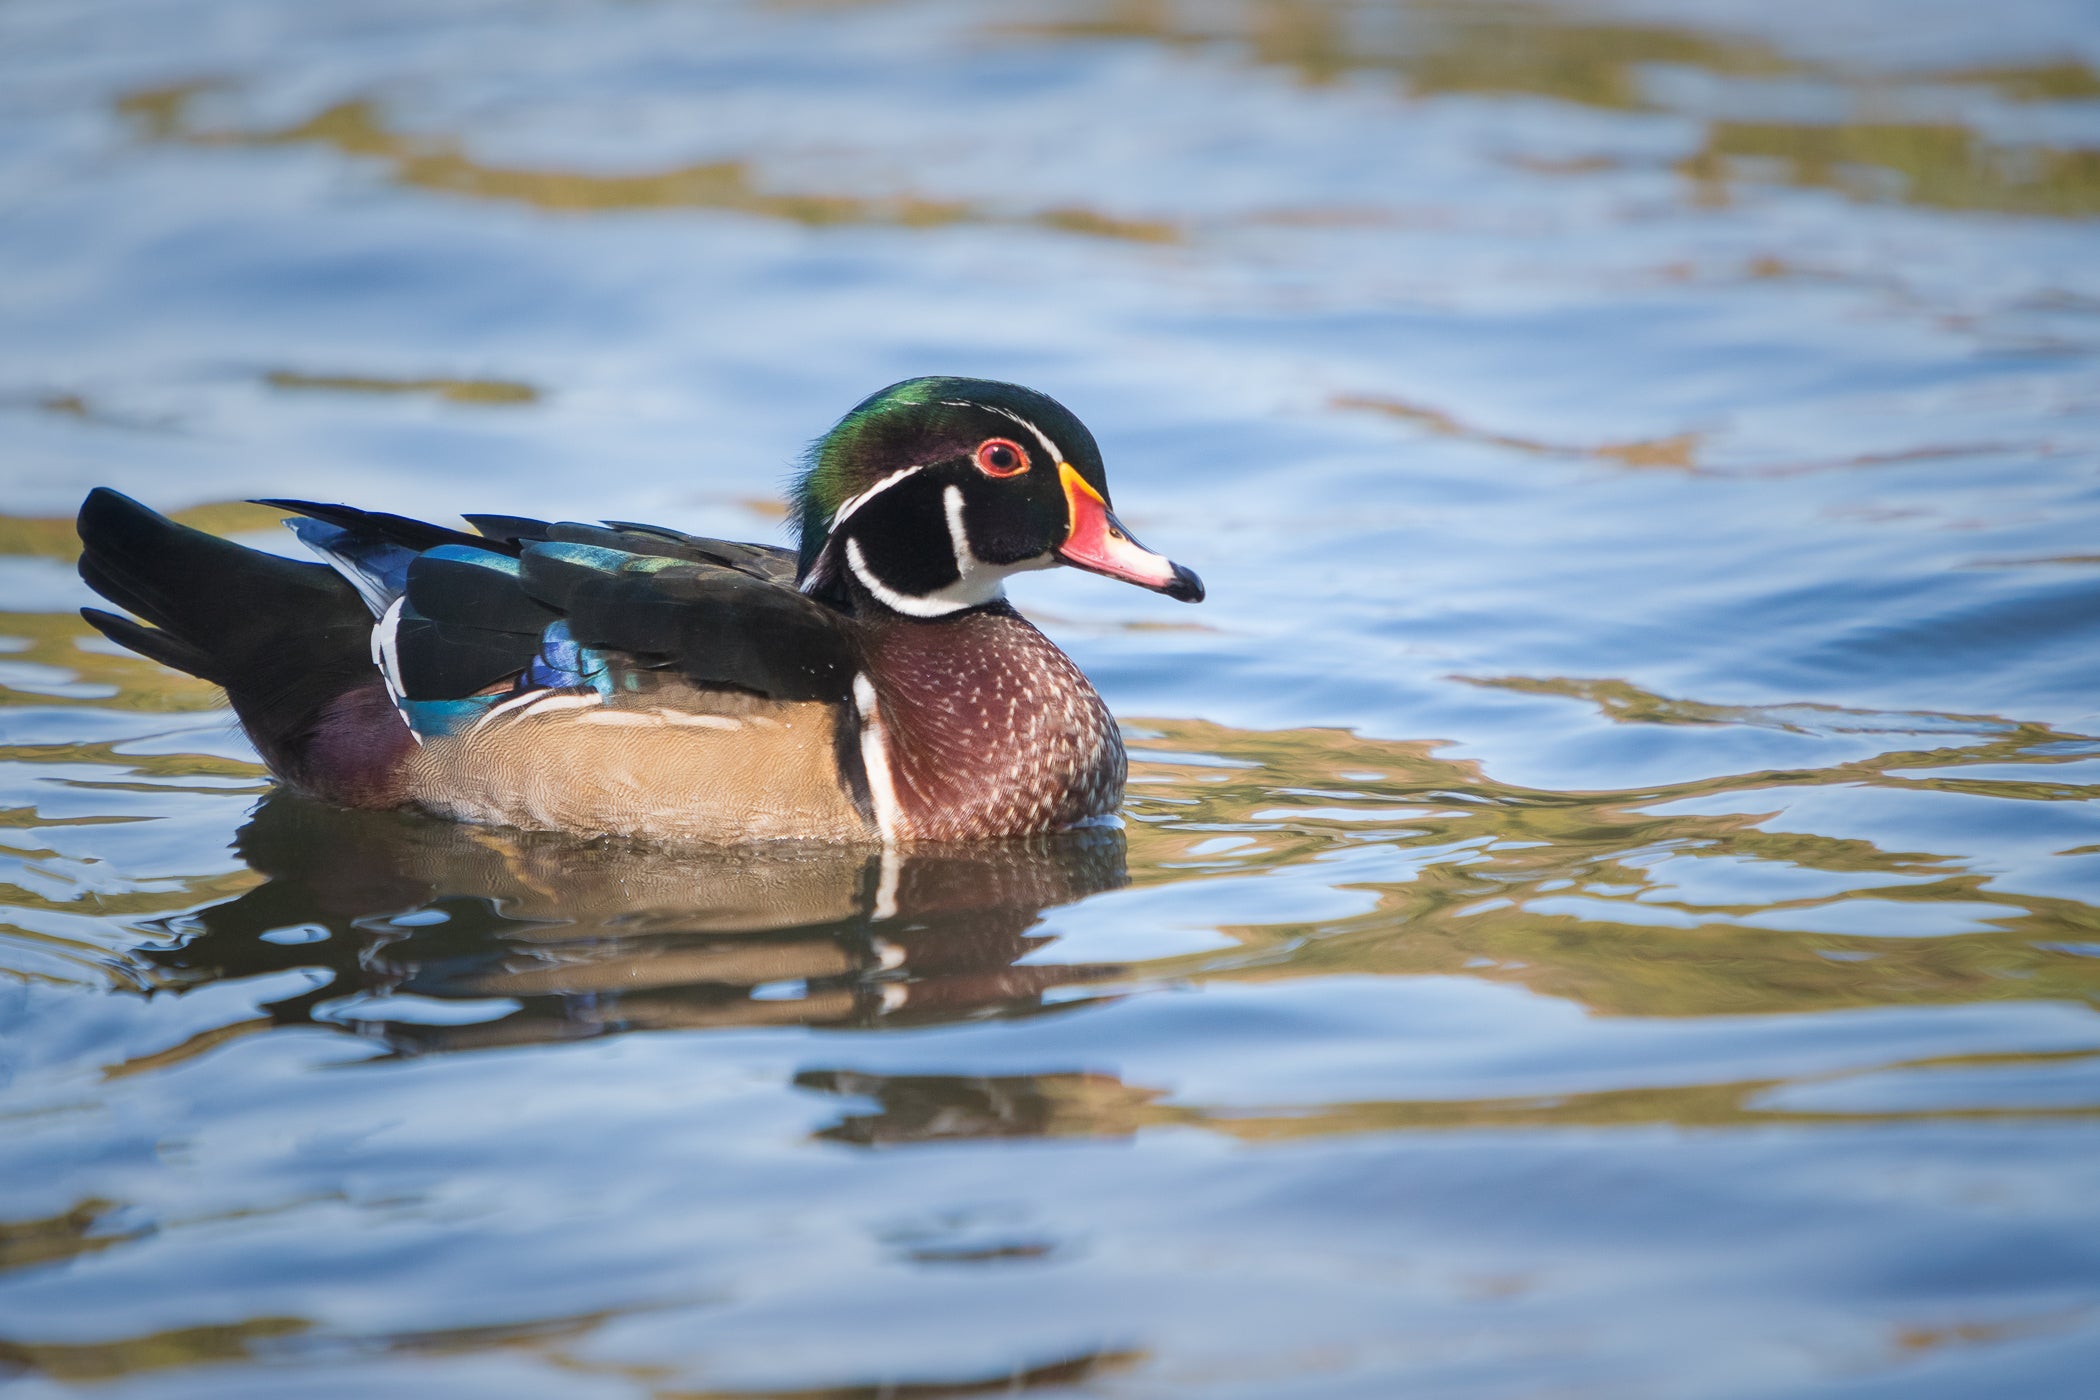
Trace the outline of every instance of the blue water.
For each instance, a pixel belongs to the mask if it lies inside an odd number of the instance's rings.
[[[965,1397],[2086,1397],[2100,1359],[2100,17],[2076,2],[1462,0],[1030,3],[18,0],[0,7],[0,1116],[0,1387],[37,1397]],[[69,514],[99,484],[268,548],[296,548],[250,496],[329,498],[400,511],[635,519],[778,542],[781,485],[803,445],[874,387],[937,371],[1026,381],[1072,406],[1101,440],[1121,517],[1211,585],[1200,609],[1066,570],[1019,579],[1015,597],[1089,671],[1135,753],[1124,831],[900,860],[613,849],[275,797],[214,690],[110,649],[77,621]]]

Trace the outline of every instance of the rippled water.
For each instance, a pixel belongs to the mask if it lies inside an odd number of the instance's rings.
[[[950,1397],[2084,1397],[2100,1353],[2100,19],[2073,0],[1705,0],[967,4],[18,0],[0,7],[0,785],[0,1383],[32,1396]],[[927,371],[1019,378],[1063,398],[1101,438],[1125,518],[1213,586],[1201,610],[1072,573],[1026,578],[1019,598],[1098,680],[1138,751],[1124,832],[910,857],[677,856],[324,808],[270,792],[213,690],[110,649],[77,623],[69,512],[96,483],[283,549],[258,494],[665,523],[774,540],[781,480],[799,447],[872,387]]]

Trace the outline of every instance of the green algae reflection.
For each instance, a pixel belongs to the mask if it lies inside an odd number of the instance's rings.
[[[568,214],[679,209],[705,209],[782,220],[814,228],[863,225],[927,228],[967,224],[1020,224],[1067,233],[1152,243],[1172,243],[1180,237],[1174,226],[1157,221],[1121,219],[1073,205],[1013,214],[963,201],[931,199],[912,194],[872,197],[795,192],[769,188],[760,172],[746,159],[705,162],[640,173],[611,173],[492,165],[475,158],[452,139],[396,131],[376,103],[362,98],[335,104],[300,122],[274,129],[247,130],[199,125],[191,110],[204,85],[186,84],[136,92],[117,104],[148,139],[205,147],[313,146],[378,164],[395,183],[417,189]]]
[[[1981,67],[1965,64],[1892,76],[1799,57],[1765,41],[1685,24],[1616,20],[1568,6],[1515,0],[1260,0],[1246,5],[1193,7],[1160,0],[1101,0],[1051,20],[994,26],[1001,36],[1043,42],[1140,41],[1206,53],[1235,52],[1318,85],[1353,76],[1387,75],[1409,95],[1526,95],[1621,111],[1674,111],[1652,78],[1661,70],[1687,69],[1726,84],[1788,79],[1817,94],[1819,107],[1851,108],[1863,114],[1848,120],[1705,120],[1703,141],[1677,164],[1702,202],[1725,200],[1732,180],[1766,180],[1921,206],[2059,217],[2100,214],[2100,152],[2030,143],[1998,144],[1947,116],[1945,92],[1962,89],[2008,102],[2087,102],[2100,96],[2100,74],[2079,57],[2045,57],[2028,64]]]
[[[1509,982],[1615,1015],[1776,1014],[1861,1006],[2039,999],[2100,1000],[2100,960],[2070,950],[2100,941],[2100,910],[2077,900],[2009,891],[1948,853],[1884,850],[1865,840],[1765,828],[1787,791],[1809,787],[1888,787],[1914,793],[1923,785],[2010,801],[2086,801],[2092,786],[2050,777],[2089,746],[2043,726],[1985,721],[1971,741],[1900,749],[1823,768],[1754,772],[1632,790],[1592,792],[1533,790],[1498,782],[1469,762],[1440,758],[1431,743],[1370,740],[1341,731],[1242,732],[1192,721],[1145,721],[1152,734],[1133,758],[1132,879],[1142,882],[1269,871],[1314,862],[1342,848],[1382,847],[1403,858],[1418,852],[1408,878],[1354,885],[1377,897],[1373,911],[1331,920],[1229,927],[1242,950],[1166,961],[1160,973],[1252,980],[1320,974],[1461,975]],[[1744,885],[1768,887],[1769,897],[1717,905],[1689,901],[1654,867],[1665,860],[1728,861]],[[1936,927],[1948,906],[1962,910],[1970,931],[1921,936],[1815,931],[1847,922],[1853,900],[1917,911],[1919,927]],[[2032,783],[1959,776],[1968,765],[2030,767]],[[1221,832],[1251,838],[1244,849],[1205,853]],[[1188,752],[1227,761],[1192,769]],[[1725,709],[1700,707],[1700,723]]]
[[[1267,0],[1240,6],[1192,7],[1155,0],[1104,0],[1071,6],[1056,19],[991,23],[989,36],[1006,43],[1147,42],[1199,53],[1241,53],[1250,63],[1289,71],[1310,84],[1385,74],[1410,96],[1525,95],[1620,111],[1677,111],[1654,80],[1657,73],[1688,69],[1726,86],[1786,80],[1816,94],[1816,119],[1745,121],[1700,111],[1677,112],[1702,122],[1700,145],[1674,162],[1695,202],[1725,202],[1734,182],[1776,181],[1864,200],[2051,217],[2100,214],[2100,151],[2030,142],[2001,144],[1964,125],[1947,92],[1981,93],[2001,102],[2085,102],[2100,97],[2100,74],[2078,57],[2044,57],[2025,65],[1959,65],[1892,76],[1799,57],[1767,42],[1692,26],[1610,20],[1571,7],[1512,0]],[[380,165],[394,184],[569,214],[688,208],[740,213],[813,227],[1015,225],[1145,243],[1178,243],[1187,233],[1171,221],[1123,218],[1079,205],[1020,211],[905,192],[879,197],[775,189],[752,159],[720,160],[631,173],[495,165],[473,157],[456,138],[397,130],[375,100],[352,98],[280,127],[249,129],[201,124],[193,110],[208,84],[188,83],[135,91],[118,107],[148,139],[206,147],[314,146]],[[1820,115],[1833,107],[1857,114],[1839,121]],[[1573,175],[1598,167],[1579,160],[1564,168]]]

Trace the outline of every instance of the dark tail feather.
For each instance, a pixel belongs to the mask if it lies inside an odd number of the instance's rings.
[[[81,608],[81,616],[108,639],[164,665],[217,683],[209,656],[165,631],[140,625],[126,618],[94,608]],[[97,581],[83,570],[83,575],[98,592],[108,593]]]
[[[94,591],[149,623],[150,627],[95,609],[82,610],[87,621],[112,640],[145,656],[223,686],[252,741],[278,776],[320,795],[359,805],[387,775],[410,738],[391,708],[354,701],[352,693],[384,688],[369,655],[372,618],[352,587],[326,566],[280,558],[176,523],[118,493],[98,488],[88,496],[79,513],[80,575]],[[343,733],[351,718],[370,734]]]

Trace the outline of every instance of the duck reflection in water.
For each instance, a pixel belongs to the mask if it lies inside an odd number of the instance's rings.
[[[398,1053],[422,1053],[573,1039],[634,1030],[803,1025],[864,1028],[1038,1013],[1052,988],[1120,976],[1120,966],[1015,965],[1052,937],[1034,932],[1044,910],[1127,884],[1124,833],[1110,828],[903,852],[831,847],[667,849],[455,824],[407,813],[352,811],[281,792],[266,799],[236,838],[236,852],[266,880],[238,897],[168,922],[174,944],[142,951],[162,984],[183,987],[301,967],[333,974],[320,986],[262,1008],[276,1024],[327,1023],[382,1040]],[[511,998],[519,1008],[492,1018],[447,1025],[442,1003]],[[419,1000],[388,1005],[401,992]]]

